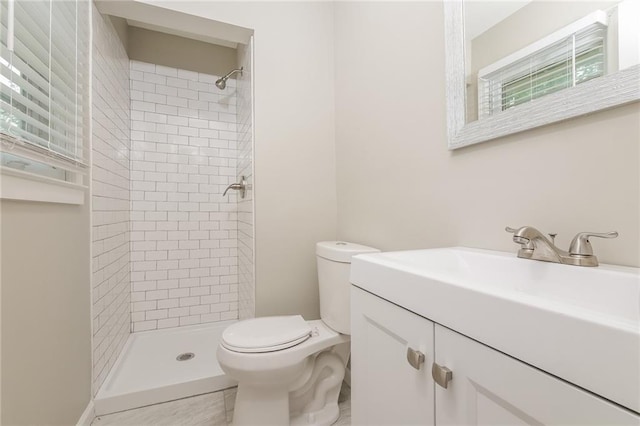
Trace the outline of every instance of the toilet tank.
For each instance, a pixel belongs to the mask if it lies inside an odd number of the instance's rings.
[[[335,331],[345,334],[350,334],[350,271],[351,257],[358,254],[379,252],[378,249],[352,243],[337,241],[325,241],[316,244],[317,265],[318,273],[321,319]]]

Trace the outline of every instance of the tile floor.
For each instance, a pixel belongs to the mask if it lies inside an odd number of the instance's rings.
[[[235,400],[236,388],[232,388],[221,391],[196,396],[107,415],[96,417],[91,426],[227,426],[231,424]],[[334,425],[339,426],[349,426],[351,422],[350,395],[350,387],[343,385],[340,398],[340,417]]]

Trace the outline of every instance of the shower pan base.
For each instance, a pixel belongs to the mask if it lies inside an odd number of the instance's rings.
[[[95,412],[97,416],[224,389],[234,386],[238,383],[224,374],[216,359],[216,350],[224,329],[235,321],[220,322],[168,329],[134,333],[130,335],[121,353],[94,400]]]

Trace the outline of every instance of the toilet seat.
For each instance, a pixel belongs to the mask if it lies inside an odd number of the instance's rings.
[[[241,321],[228,327],[223,333],[221,343],[228,350],[241,353],[258,353],[280,351],[300,344],[308,339],[312,333],[310,325],[299,315],[292,316],[278,316],[257,318]]]
[[[300,363],[308,356],[339,344],[349,342],[351,336],[337,333],[320,320],[312,320],[307,322],[312,331],[311,336],[302,342],[285,349],[267,352],[242,352],[227,348],[222,338],[217,351],[217,360],[226,372],[233,371],[232,377],[248,374],[258,374],[263,375],[267,372],[278,372]]]

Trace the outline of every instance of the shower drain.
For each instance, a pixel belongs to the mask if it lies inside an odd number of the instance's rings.
[[[193,359],[195,356],[195,354],[190,352],[186,353],[183,353],[177,356],[176,359],[178,361],[187,361]]]

